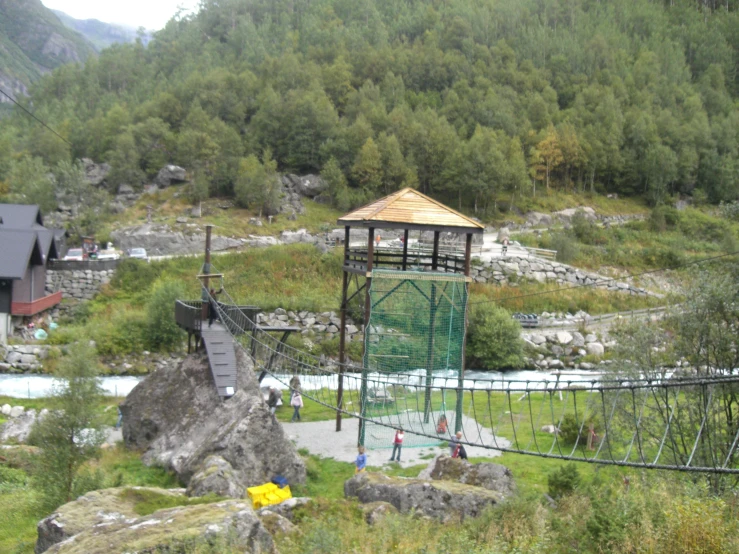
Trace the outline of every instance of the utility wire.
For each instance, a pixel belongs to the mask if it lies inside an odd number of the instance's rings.
[[[617,282],[632,278],[665,271],[677,269],[693,265],[696,265],[739,254],[739,251],[732,252],[706,258],[691,261],[669,267],[659,268],[638,273],[615,278],[604,279],[585,284],[577,285],[555,289],[496,299],[492,299],[468,303],[468,305],[474,305],[495,302],[500,303],[516,299],[538,296],[558,292],[568,291],[587,287],[591,287],[612,282]]]
[[[7,98],[27,114],[55,135],[61,140],[70,146],[74,146],[70,142],[63,137],[48,125],[28,110],[11,96],[4,91],[5,90],[0,89],[0,93]]]

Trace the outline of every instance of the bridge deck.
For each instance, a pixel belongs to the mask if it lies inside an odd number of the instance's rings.
[[[214,322],[212,326],[203,325],[200,333],[206,348],[210,366],[218,393],[223,399],[232,396],[236,390],[237,366],[233,337],[225,327],[218,322]]]

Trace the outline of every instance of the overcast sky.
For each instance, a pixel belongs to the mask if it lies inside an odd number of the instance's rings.
[[[142,26],[149,30],[160,30],[176,12],[179,6],[192,10],[198,5],[198,0],[42,0],[43,4],[48,8],[62,11],[77,19],[97,19],[104,22],[122,24],[137,28]]]

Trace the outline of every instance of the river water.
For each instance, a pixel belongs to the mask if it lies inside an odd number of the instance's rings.
[[[550,388],[557,382],[589,384],[597,381],[603,374],[599,372],[573,370],[558,372],[546,372],[530,370],[520,370],[504,372],[467,370],[465,374],[464,389],[474,389],[514,390],[526,387]],[[36,398],[50,396],[59,381],[51,376],[43,375],[20,375],[0,374],[0,396],[8,396],[18,398]],[[144,378],[131,376],[101,377],[102,386],[107,396],[125,396]],[[369,374],[369,382],[376,381],[388,384],[398,383],[407,386],[424,386],[426,377],[423,369],[396,377],[381,376],[378,374]],[[314,390],[323,388],[336,389],[339,381],[335,375],[318,376],[312,375],[305,375],[300,377],[303,390]],[[457,376],[451,371],[438,371],[434,374],[432,388],[457,387]],[[279,389],[285,389],[291,376],[287,375],[265,376],[261,386],[274,386]],[[346,374],[345,387],[356,388],[359,380],[359,374]]]

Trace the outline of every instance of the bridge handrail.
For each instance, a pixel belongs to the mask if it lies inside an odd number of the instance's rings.
[[[662,449],[668,436],[672,414],[666,424],[658,451],[644,451],[642,433],[644,406],[653,399],[659,401],[663,394],[672,399],[672,412],[683,402],[680,395],[690,392],[729,386],[732,392],[739,382],[739,375],[698,375],[675,379],[664,377],[631,379],[623,377],[585,382],[556,380],[507,382],[500,388],[476,388],[476,380],[470,380],[473,386],[458,387],[456,379],[444,379],[444,384],[430,385],[437,391],[450,391],[470,396],[470,410],[474,410],[474,395],[488,395],[487,406],[481,414],[473,413],[474,429],[465,429],[462,443],[502,451],[584,462],[651,469],[739,474],[735,461],[739,436],[739,428],[731,444],[724,461],[724,454],[710,466],[711,460],[692,461],[697,445],[704,435],[702,424],[694,436],[688,435],[689,444],[695,444],[692,451],[663,454]],[[290,389],[289,375],[304,375],[309,372],[319,380],[337,377],[337,366],[323,367],[316,356],[283,344],[252,321],[251,332],[239,334],[238,340],[242,342],[255,365]],[[399,386],[403,389],[418,391],[428,387],[416,374],[381,373],[373,370],[374,375],[347,372],[343,374],[345,384],[343,401],[339,402],[336,391],[330,388],[331,380],[315,389],[303,391],[304,396],[334,410],[386,428],[397,427],[390,413],[361,414],[357,408],[362,400],[360,388],[373,387],[378,389]],[[540,422],[533,417],[532,397],[544,405],[551,402],[555,393],[572,396],[579,433],[574,446],[561,444],[555,433],[550,446],[541,447],[537,440]],[[602,406],[605,425],[597,450],[585,447],[582,437],[588,413]],[[219,302],[216,306],[227,328],[246,330],[249,318],[240,310],[226,308],[237,304],[226,294],[229,302]],[[633,410],[627,414],[631,423],[624,423],[625,438],[621,441],[607,426],[615,424],[614,411],[619,398],[626,399],[625,407]],[[512,394],[524,392],[517,402],[526,401],[531,419],[518,427],[511,407]],[[496,428],[509,417],[513,435],[508,439],[484,437],[480,432],[481,426]],[[435,415],[431,424],[418,421],[418,426],[408,430],[415,434],[439,440],[449,439],[435,434]],[[504,413],[496,424],[489,397],[493,393],[503,393],[507,402]],[[538,410],[559,429],[565,414],[564,407],[556,416],[551,407]],[[577,397],[584,398],[578,417]],[[413,380],[405,383],[403,376]],[[661,392],[655,394],[656,386]]]

